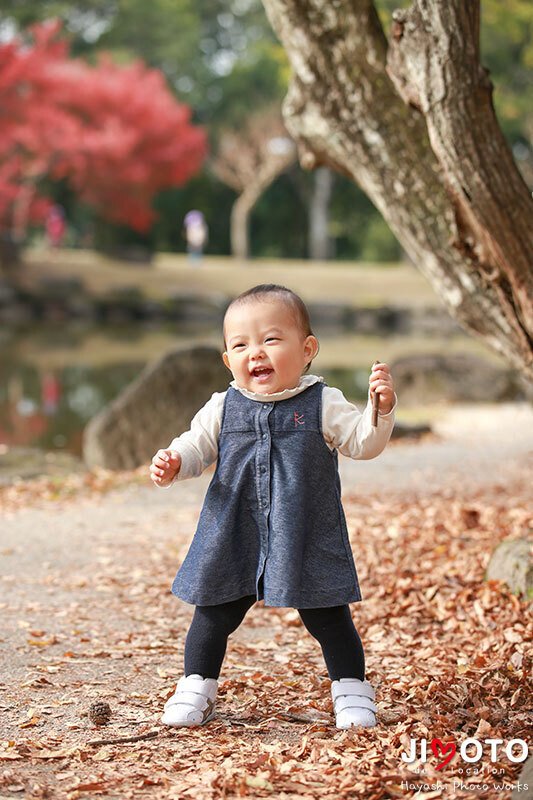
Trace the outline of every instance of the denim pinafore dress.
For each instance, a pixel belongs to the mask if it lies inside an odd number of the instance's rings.
[[[323,382],[317,382],[298,394],[281,401],[264,402],[250,399],[232,386],[227,390],[222,415],[217,466],[207,491],[195,534],[187,554],[172,584],[172,593],[188,603],[196,605],[215,605],[253,594],[267,606],[302,608],[327,607],[360,601],[362,597],[351,549],[342,505],[337,451],[329,448],[324,440],[321,426]]]

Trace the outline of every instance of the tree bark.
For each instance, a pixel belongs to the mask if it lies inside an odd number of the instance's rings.
[[[356,181],[375,204],[415,265],[422,271],[460,325],[503,355],[533,382],[533,314],[531,308],[533,229],[530,194],[518,171],[497,124],[485,70],[479,65],[479,2],[416,0],[408,13],[395,16],[391,52],[372,0],[337,0],[333,3],[313,0],[263,0],[267,14],[288,55],[294,75],[283,107],[286,126],[298,145],[302,167],[331,166]]]
[[[330,240],[328,227],[329,219],[329,206],[331,198],[333,179],[333,173],[326,167],[319,167],[315,172],[313,193],[311,199],[309,213],[309,257],[313,260],[324,260],[330,258]]]
[[[249,240],[249,216],[257,201],[278,176],[294,162],[297,155],[292,152],[284,156],[274,156],[270,161],[263,164],[254,177],[250,179],[246,186],[233,205],[231,213],[230,228],[231,248],[233,256],[242,260],[248,259],[250,255]]]
[[[211,165],[216,176],[239,194],[231,211],[230,232],[232,256],[243,260],[249,257],[249,244],[248,223],[250,212],[262,194],[283,171],[296,161],[296,149],[294,143],[288,138],[278,104],[251,115],[242,129],[224,131],[220,140],[218,153]]]
[[[249,219],[251,211],[259,196],[257,193],[243,192],[236,200],[233,205],[231,212],[230,225],[230,233],[231,251],[233,256],[239,259],[244,260],[248,259],[250,254],[249,241]]]

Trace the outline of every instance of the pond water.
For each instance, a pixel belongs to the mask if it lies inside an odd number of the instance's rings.
[[[116,397],[142,370],[147,363],[175,346],[208,343],[220,348],[219,338],[212,330],[188,329],[176,331],[176,325],[141,329],[132,327],[87,329],[68,325],[62,326],[41,327],[23,333],[3,332],[0,341],[0,447],[28,446],[51,450],[64,450],[81,456],[83,427],[97,412]],[[368,371],[362,367],[350,369],[322,367],[319,373],[353,400],[366,402]]]

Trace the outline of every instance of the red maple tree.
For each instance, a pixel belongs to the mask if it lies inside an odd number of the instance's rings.
[[[33,26],[26,42],[21,36],[0,46],[0,228],[11,231],[19,239],[23,238],[28,222],[42,220],[50,204],[42,192],[42,179],[65,179],[79,197],[105,219],[126,224],[140,231],[148,229],[154,217],[150,202],[159,190],[184,183],[198,171],[206,155],[207,139],[204,130],[190,124],[190,109],[176,100],[169,91],[161,73],[138,62],[119,66],[103,55],[95,66],[69,56],[69,42],[60,37],[61,25],[57,20]]]

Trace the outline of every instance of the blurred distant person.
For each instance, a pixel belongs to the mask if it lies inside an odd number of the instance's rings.
[[[190,261],[199,261],[202,256],[204,248],[208,238],[208,228],[203,213],[197,210],[191,210],[185,215],[184,222],[184,229],[187,246]]]
[[[41,405],[43,412],[46,416],[52,416],[56,414],[58,409],[61,395],[61,385],[59,379],[55,373],[50,371],[45,371],[41,378]]]
[[[66,229],[65,211],[61,205],[56,204],[51,207],[48,213],[45,224],[46,228],[46,234],[48,243],[51,248],[56,248],[60,247],[63,241]]]

